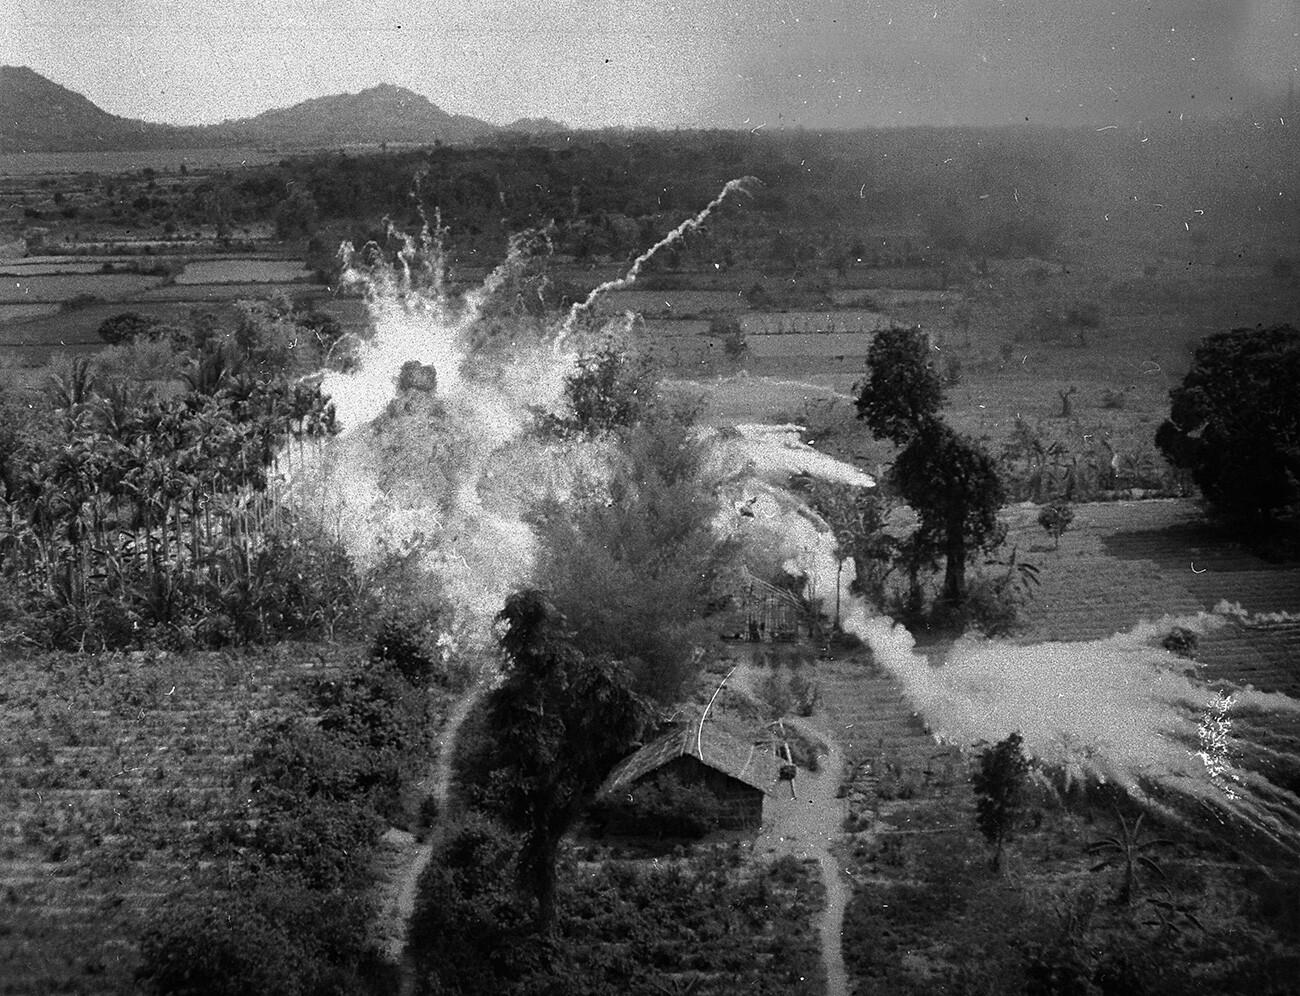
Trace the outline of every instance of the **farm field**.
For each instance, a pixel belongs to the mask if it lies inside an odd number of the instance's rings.
[[[279,258],[220,258],[216,259],[193,259],[186,262],[185,269],[174,279],[177,285],[186,285],[264,283],[269,284],[303,282],[311,275],[300,262]]]
[[[282,644],[268,649],[231,652],[7,656],[5,685],[0,697],[0,757],[5,818],[0,828],[0,993],[52,992],[121,994],[141,991],[133,976],[139,964],[139,938],[169,898],[192,888],[225,863],[233,875],[238,857],[222,835],[240,834],[256,784],[250,786],[249,765],[255,750],[267,751],[266,732],[299,715],[316,689],[343,678],[365,647],[321,644]],[[446,698],[432,692],[432,736],[446,709]]]
[[[67,176],[88,173],[118,173],[147,168],[175,170],[184,165],[190,168],[224,168],[274,162],[279,153],[250,148],[225,149],[155,149],[128,151],[0,153],[0,176],[23,177]]]
[[[113,299],[130,300],[159,285],[163,278],[132,274],[48,274],[0,278],[0,302],[58,303],[82,295],[93,295]]]
[[[22,994],[46,991],[106,993],[130,990],[134,942],[153,903],[191,874],[191,854],[202,835],[233,805],[239,765],[245,757],[253,722],[274,716],[294,687],[320,666],[315,654],[284,649],[264,654],[24,656],[6,655],[0,742],[5,818],[0,843],[0,922],[0,992]]]

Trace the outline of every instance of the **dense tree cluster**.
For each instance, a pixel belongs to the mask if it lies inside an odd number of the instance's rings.
[[[1270,516],[1300,501],[1300,409],[1295,385],[1300,382],[1300,330],[1288,325],[1264,329],[1242,328],[1209,336],[1197,346],[1191,368],[1180,385],[1172,390],[1170,417],[1157,429],[1156,444],[1174,465],[1188,469],[1207,500],[1227,512],[1255,517]]]
[[[286,336],[305,334],[305,327],[273,303],[244,305],[239,326],[228,334],[199,326],[203,346],[191,346],[180,394],[126,378],[97,377],[90,363],[78,360],[64,375],[53,377],[38,406],[7,399],[10,415],[0,433],[0,564],[14,622],[36,640],[74,646],[120,647],[155,638],[210,645],[285,635],[328,634],[349,614],[359,590],[350,559],[342,547],[267,493],[271,465],[279,453],[292,461],[296,443],[334,433],[333,409],[315,386],[296,380]]]
[[[1005,502],[1005,494],[994,459],[975,441],[956,432],[941,419],[942,385],[927,336],[918,329],[893,328],[878,333],[868,350],[866,379],[857,386],[857,412],[877,437],[887,439],[902,447],[889,477],[901,497],[915,510],[921,522],[905,550],[914,577],[917,569],[941,554],[946,560],[943,599],[952,606],[960,606],[966,599],[965,572],[968,559],[977,550],[992,550],[1003,541],[996,514]]]

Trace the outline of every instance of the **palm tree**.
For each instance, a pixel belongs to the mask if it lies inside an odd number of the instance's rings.
[[[1123,882],[1117,897],[1118,904],[1127,906],[1131,901],[1137,884],[1139,871],[1144,869],[1162,877],[1164,873],[1157,863],[1147,852],[1163,845],[1172,845],[1173,841],[1162,838],[1141,838],[1141,825],[1145,814],[1141,814],[1131,827],[1120,813],[1116,812],[1119,828],[1119,833],[1092,842],[1085,848],[1085,853],[1106,856],[1089,870],[1094,872],[1110,866],[1122,866],[1124,870]]]

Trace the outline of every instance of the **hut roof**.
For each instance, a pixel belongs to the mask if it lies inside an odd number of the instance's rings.
[[[719,771],[765,793],[776,780],[775,762],[770,752],[762,745],[742,740],[713,723],[690,722],[664,734],[625,759],[611,772],[601,789],[602,794],[618,790],[638,780],[679,757],[690,756]]]

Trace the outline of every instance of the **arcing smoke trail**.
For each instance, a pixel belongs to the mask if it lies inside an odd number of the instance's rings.
[[[623,277],[603,283],[594,288],[583,301],[573,304],[556,338],[556,349],[560,347],[573,329],[580,314],[589,311],[603,294],[629,286],[639,277],[642,267],[658,252],[684,236],[687,232],[697,229],[731,192],[748,193],[747,187],[762,182],[752,176],[746,176],[728,181],[716,198],[712,201],[695,216],[684,221],[638,257]]]

